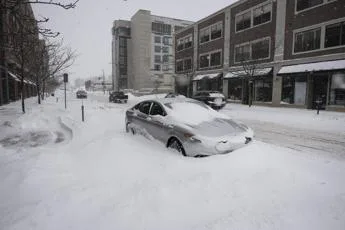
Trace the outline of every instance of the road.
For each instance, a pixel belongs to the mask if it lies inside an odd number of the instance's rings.
[[[332,133],[320,131],[310,130],[286,126],[279,124],[254,120],[245,120],[241,120],[255,131],[255,138],[258,140],[275,145],[292,149],[299,151],[303,153],[308,153],[317,154],[314,156],[324,156],[326,155],[339,160],[345,160],[345,135],[340,133]]]

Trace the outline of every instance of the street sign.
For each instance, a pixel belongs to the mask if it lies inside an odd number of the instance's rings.
[[[66,72],[64,75],[63,73],[64,82],[67,83],[68,81],[68,74]]]

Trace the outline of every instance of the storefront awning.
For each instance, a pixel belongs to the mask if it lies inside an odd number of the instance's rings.
[[[20,82],[21,80],[21,78],[13,73],[9,71],[8,72],[8,73],[15,81]],[[36,85],[36,84],[29,80],[23,79],[25,80],[23,80],[25,84],[27,84]]]
[[[228,78],[243,77],[248,76],[248,72],[246,71],[232,71],[234,72],[229,72],[225,75],[224,79]],[[255,69],[253,75],[251,76],[263,76],[269,74],[272,70],[272,68],[265,68],[261,69]]]
[[[215,74],[210,74],[196,75],[193,79],[193,81],[196,81],[201,80],[205,78],[212,79],[217,77],[221,74],[219,73],[213,73]]]
[[[337,60],[337,61],[317,62],[318,63],[301,64],[297,65],[283,66],[278,73],[278,75],[288,74],[295,73],[301,73],[315,71],[313,72],[321,71],[334,70],[345,69],[345,60]]]
[[[20,78],[13,73],[9,71],[8,70],[8,74],[16,81],[20,82]]]

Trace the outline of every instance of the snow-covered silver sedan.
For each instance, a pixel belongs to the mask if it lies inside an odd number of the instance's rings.
[[[164,98],[162,99],[142,101],[127,111],[125,120],[126,126],[126,131],[135,134],[141,134],[158,140],[164,143],[167,147],[175,149],[185,156],[207,156],[217,154],[225,154],[244,146],[252,141],[253,137],[253,131],[243,124],[234,121],[225,115],[218,112],[201,102],[192,99],[184,98]]]

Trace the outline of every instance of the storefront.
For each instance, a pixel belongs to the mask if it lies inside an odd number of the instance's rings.
[[[272,100],[272,90],[273,86],[272,73],[272,68],[265,68],[261,69],[255,69],[252,74],[249,74],[245,71],[235,71],[229,72],[225,75],[224,80],[225,78],[224,84],[227,84],[227,96],[231,101],[240,102],[243,104],[248,104],[250,100],[254,102],[262,103],[271,102]]]
[[[338,60],[336,61],[332,61],[295,65],[282,67],[278,74],[278,75],[282,76],[282,91],[281,104],[286,104],[300,106],[315,110],[318,106],[322,109],[328,109],[332,110],[345,109],[345,60]]]
[[[202,74],[196,75],[193,79],[193,93],[195,93],[197,91],[209,90],[222,92],[223,88],[222,79],[222,73],[214,73],[210,74]]]

